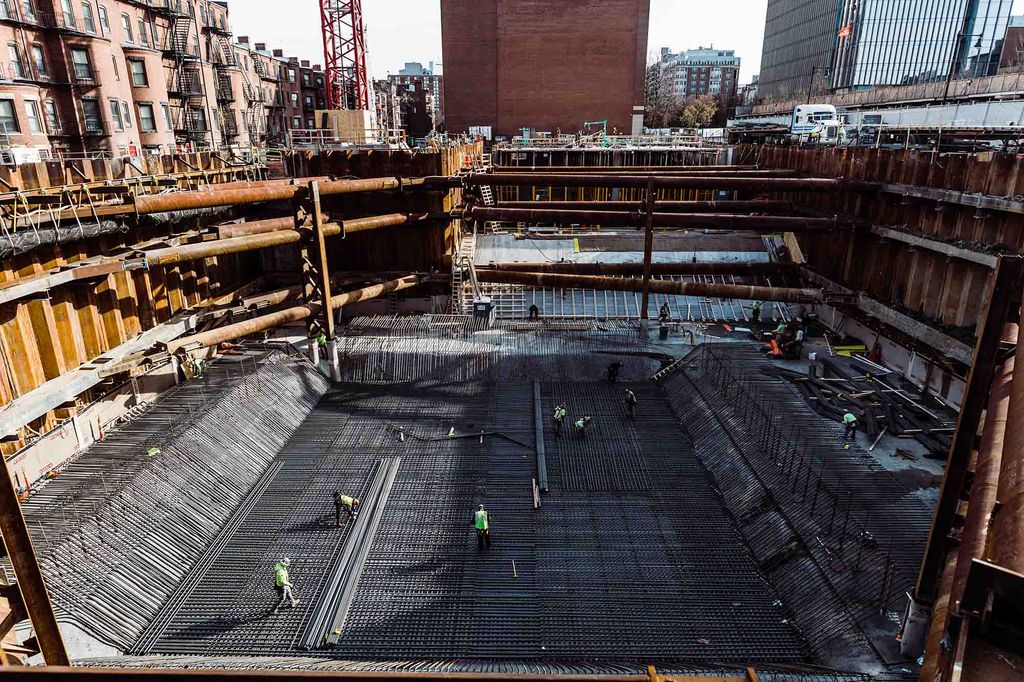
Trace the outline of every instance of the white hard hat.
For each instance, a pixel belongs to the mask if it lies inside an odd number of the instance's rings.
[[[282,559],[281,562],[283,565],[288,566],[290,565],[290,558],[289,558],[286,557]]]

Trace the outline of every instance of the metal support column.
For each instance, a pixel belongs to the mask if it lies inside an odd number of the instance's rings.
[[[1000,345],[1006,323],[1016,321],[1021,303],[1021,291],[1024,280],[1024,258],[1017,256],[1004,256],[999,259],[993,278],[992,293],[983,323],[978,332],[978,339],[955,434],[949,450],[947,465],[939,500],[914,595],[916,601],[930,605],[936,598],[945,558],[951,547],[951,533],[959,504],[964,495],[969,463],[981,425],[981,416],[988,403],[998,361]]]
[[[309,318],[307,324],[310,343],[311,358],[315,354],[315,361],[318,365],[320,348],[327,352],[333,381],[339,378],[340,370],[335,339],[335,327],[331,299],[330,275],[325,242],[325,221],[321,206],[319,182],[315,180],[309,183],[307,190],[296,202],[295,227],[305,234],[299,249],[303,272],[303,297],[306,304],[320,304],[318,314]]]
[[[53,609],[36,556],[30,534],[28,530],[8,467],[4,464],[0,480],[0,531],[16,576],[18,586],[43,657],[47,665],[68,666],[70,661],[61,636]]]
[[[642,299],[641,320],[649,319],[650,284],[652,271],[654,214],[656,201],[656,192],[654,179],[652,175],[648,180],[646,200],[644,265],[642,288]]]

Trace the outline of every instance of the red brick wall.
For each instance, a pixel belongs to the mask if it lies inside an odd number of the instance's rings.
[[[525,126],[542,131],[574,133],[587,121],[609,119],[609,128],[629,135],[634,106],[642,106],[650,0],[441,0],[445,71],[446,122],[449,131],[460,132],[472,125],[492,125],[496,135],[514,136]]]

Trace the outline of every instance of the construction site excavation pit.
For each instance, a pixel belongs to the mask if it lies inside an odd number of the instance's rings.
[[[888,627],[884,594],[903,588],[900,560],[862,548],[862,569],[838,579],[820,553],[843,543],[824,493],[812,513],[799,500],[784,498],[760,461],[770,449],[755,439],[736,395],[724,404],[717,395],[725,368],[750,361],[739,344],[664,352],[637,322],[476,323],[470,317],[358,318],[345,329],[342,383],[330,386],[304,358],[250,346],[244,358],[218,359],[204,378],[178,387],[92,450],[25,505],[60,618],[123,652],[124,656],[80,663],[115,666],[218,665],[217,661],[271,668],[300,660],[384,670],[409,660],[450,670],[496,670],[520,661],[523,670],[615,672],[655,664],[664,669],[735,669],[754,664],[795,674],[823,669],[851,671],[843,680],[882,670],[892,661],[871,639]],[[287,556],[297,605],[275,612],[274,565]],[[94,520],[103,549],[83,548],[83,531],[61,532],[61,513]],[[334,491],[362,498],[360,515],[335,527]],[[472,513],[480,503],[489,511],[493,546],[478,550]],[[840,439],[793,400],[808,436]],[[901,539],[877,533],[877,543],[903,542],[912,556],[919,523]],[[843,561],[853,561],[855,524],[847,521]],[[564,402],[569,417],[558,434],[551,414]],[[791,390],[783,380],[760,375],[781,396]],[[623,401],[628,388],[639,400],[634,418]],[[593,418],[582,438],[572,424],[584,415]],[[202,524],[188,520],[197,506],[208,510]],[[623,365],[616,382],[606,375],[611,363]]]

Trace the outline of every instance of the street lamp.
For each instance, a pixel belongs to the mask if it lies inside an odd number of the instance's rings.
[[[976,36],[977,40],[973,47],[979,50],[983,48],[982,38],[984,34],[967,34],[959,31],[954,42],[954,53],[952,57],[949,72],[947,76],[942,103],[947,102],[952,81],[954,74],[959,72],[961,64],[961,47],[962,41]]]

